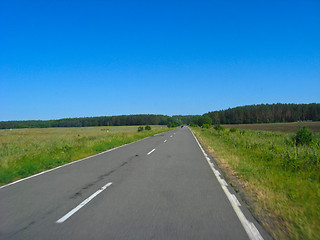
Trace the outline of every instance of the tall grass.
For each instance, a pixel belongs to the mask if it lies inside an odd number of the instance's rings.
[[[251,206],[256,216],[276,239],[319,239],[320,233],[320,135],[316,135],[311,145],[296,145],[294,139],[294,135],[285,133],[260,131],[227,129],[220,131],[209,129],[191,128],[205,145],[216,153],[220,157],[218,163],[223,170],[230,173],[238,178],[242,189],[249,195],[255,203]]]
[[[273,131],[277,131],[291,133],[295,133],[299,128],[300,127],[306,127],[315,133],[320,133],[320,121],[317,121],[313,122],[300,122],[280,123],[267,123],[247,124],[226,124],[222,125],[223,127],[230,128],[234,128],[250,130],[254,130]]]
[[[126,127],[97,127],[75,128],[28,129],[0,130],[0,185],[22,178],[26,177],[39,172],[70,162],[128,143],[168,130],[166,126],[152,126],[152,131],[137,132],[137,126],[128,126]]]

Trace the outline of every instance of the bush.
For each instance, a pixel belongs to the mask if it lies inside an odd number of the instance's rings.
[[[246,131],[244,130],[240,130],[240,135],[245,135]]]
[[[295,140],[296,145],[308,145],[312,143],[313,139],[313,134],[305,125],[304,127],[300,127],[296,134],[293,138],[294,142]]]
[[[224,131],[224,129],[220,124],[216,124],[214,127],[215,130],[219,132],[222,131]]]
[[[198,125],[193,123],[191,123],[190,126],[193,127],[198,127]]]
[[[141,126],[139,127],[138,128],[138,132],[140,132],[144,130],[145,129]]]
[[[147,131],[151,130],[151,126],[150,125],[146,125],[148,126],[145,126],[145,130],[149,130]]]
[[[235,132],[238,130],[235,128],[230,128],[230,132],[234,133]]]
[[[209,129],[210,127],[210,125],[208,124],[203,124],[203,128]]]
[[[176,125],[170,122],[169,122],[167,126],[168,128],[172,128],[176,127]]]

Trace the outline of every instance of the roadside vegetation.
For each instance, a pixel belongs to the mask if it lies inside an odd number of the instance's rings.
[[[96,127],[74,128],[23,129],[5,130],[0,130],[0,185],[11,182],[60,165],[73,161],[128,143],[162,132],[170,130],[165,126],[151,126],[145,126],[146,131],[137,132],[137,126],[109,127]]]
[[[320,121],[314,121],[316,122],[310,121],[305,121],[301,122],[281,123],[269,123],[249,124],[228,124],[222,125],[223,127],[230,128],[234,128],[246,130],[253,130],[274,131],[290,133],[294,133],[298,131],[299,127],[306,127],[312,131],[314,133],[320,133]]]
[[[223,124],[238,124],[273,123],[287,122],[310,121],[320,121],[320,103],[300,104],[284,104],[278,103],[276,104],[264,104],[244,106],[237,107],[224,110],[209,112],[205,114],[212,118],[214,124],[218,123]]]
[[[320,140],[320,134],[313,133],[305,127],[300,127],[296,133],[288,133],[238,129],[233,127],[227,129],[220,125],[216,125],[210,129],[195,127],[191,127],[195,134],[208,151],[215,159],[227,178],[249,206],[256,217],[272,235],[276,239],[319,239],[320,233]]]
[[[0,121],[0,129],[34,128],[68,127],[81,127],[104,126],[117,126],[152,125],[167,125],[170,127],[175,127],[181,125],[197,125],[201,126],[204,124],[218,123],[223,124],[270,123],[295,122],[302,121],[320,121],[320,103],[300,104],[278,104],[264,104],[244,106],[217,111],[209,112],[202,115],[172,115],[174,116],[147,114],[131,115],[109,116],[73,118],[69,118],[54,120],[50,120],[6,121]],[[208,118],[210,119],[211,123],[208,122]]]

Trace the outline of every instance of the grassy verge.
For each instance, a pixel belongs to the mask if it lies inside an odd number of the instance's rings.
[[[147,131],[137,132],[138,126],[126,126],[124,127],[97,127],[75,128],[60,128],[38,129],[26,129],[0,130],[0,185],[11,182],[60,165],[86,157],[121,145],[136,141],[145,137],[169,130],[166,126],[152,126],[152,131]]]
[[[292,134],[285,133],[247,130],[234,130],[226,129],[222,131],[217,131],[213,129],[203,129],[196,127],[192,129],[201,142],[213,156],[228,179],[240,193],[248,204],[255,216],[272,235],[276,239],[318,239],[320,235],[320,142],[320,135],[316,135],[314,143],[310,146],[294,146],[292,139]]]
[[[223,127],[230,128],[235,128],[249,130],[256,130],[271,131],[275,131],[291,133],[295,133],[299,128],[304,126],[306,127],[315,133],[320,133],[320,121],[315,121],[317,122],[300,122],[280,123],[270,123],[250,124],[228,124],[222,125]]]

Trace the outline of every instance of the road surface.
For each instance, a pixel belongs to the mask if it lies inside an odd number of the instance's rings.
[[[0,187],[0,239],[73,239],[77,240],[86,239],[243,239],[270,239],[269,235],[258,224],[234,192],[219,175],[219,171],[212,159],[206,157],[203,151],[189,128],[185,127],[153,136],[148,138],[83,160],[7,186]]]

